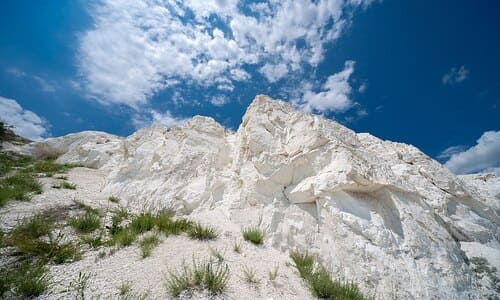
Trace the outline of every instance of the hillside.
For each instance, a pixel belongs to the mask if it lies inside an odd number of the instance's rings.
[[[149,292],[148,297],[162,299],[170,296],[163,284],[169,272],[182,266],[183,260],[216,258],[219,251],[231,274],[226,292],[214,296],[204,290],[195,292],[193,298],[214,297],[236,299],[305,299],[314,297],[289,256],[290,250],[311,255],[337,280],[355,282],[364,295],[382,299],[497,299],[500,291],[499,273],[500,263],[500,180],[493,175],[470,175],[458,177],[411,145],[381,140],[367,133],[356,133],[332,120],[298,111],[288,104],[259,94],[248,109],[237,132],[228,131],[211,118],[196,116],[183,127],[165,128],[158,126],[143,129],[125,138],[99,132],[82,132],[29,144],[18,150],[37,159],[54,158],[58,164],[68,164],[67,179],[56,179],[57,171],[50,178],[39,173],[44,191],[27,202],[12,201],[0,209],[1,229],[10,233],[19,219],[43,210],[56,209],[59,220],[56,227],[68,240],[81,241],[73,228],[63,225],[65,220],[85,213],[85,206],[98,209],[103,241],[112,238],[113,217],[121,207],[132,217],[142,213],[161,214],[167,210],[175,212],[175,218],[185,218],[216,229],[219,234],[215,240],[203,241],[189,238],[189,229],[186,234],[161,236],[159,244],[147,258],[141,258],[137,241],[129,247],[113,247],[105,243],[94,248],[86,246],[81,260],[48,265],[53,284],[43,298],[71,297],[76,289],[68,289],[68,282],[78,281],[79,274],[89,274],[86,296],[118,297],[117,286],[128,282],[137,293]],[[244,240],[240,231],[255,226],[264,232],[263,245],[257,245]],[[250,282],[244,272],[250,268],[255,271],[258,282]],[[75,189],[55,188],[65,180],[76,185]],[[279,272],[274,281],[269,274],[277,265]],[[241,253],[234,251],[235,243],[243,245]],[[1,264],[8,265],[11,259],[4,256]]]

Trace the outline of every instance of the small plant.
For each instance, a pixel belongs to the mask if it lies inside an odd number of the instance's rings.
[[[158,228],[161,231],[167,236],[171,234],[177,235],[183,232],[187,231],[192,227],[193,223],[192,221],[183,218],[175,220],[172,219],[173,213],[169,211],[165,211],[158,214],[155,219],[155,224]]]
[[[118,287],[118,291],[120,296],[125,296],[131,292],[132,288],[131,283],[129,282],[124,282],[119,286]]]
[[[94,231],[99,228],[100,228],[101,224],[101,222],[99,216],[94,213],[90,212],[86,212],[84,215],[78,216],[73,218],[68,221],[68,224],[76,230],[77,232],[82,233],[89,233]]]
[[[236,240],[234,240],[233,245],[233,250],[238,253],[241,253],[242,251],[242,243]]]
[[[102,259],[106,257],[106,252],[105,250],[101,250],[97,255],[98,260],[99,259]]]
[[[204,240],[209,240],[217,238],[219,234],[215,228],[210,226],[204,226],[199,223],[197,223],[191,227],[188,231],[188,236],[193,239]]]
[[[193,258],[193,267],[191,268],[184,264],[182,270],[177,273],[171,271],[166,281],[166,286],[169,293],[175,297],[179,296],[183,291],[192,288],[200,287],[201,288],[205,288],[213,294],[218,294],[224,292],[230,277],[229,269],[227,265],[218,264],[214,267],[211,262],[199,263]]]
[[[137,234],[133,231],[127,228],[128,229],[124,229],[120,230],[113,235],[111,241],[110,241],[112,245],[116,245],[116,244],[122,247],[130,246],[137,238]]]
[[[247,228],[243,229],[242,233],[245,240],[249,241],[257,245],[262,244],[264,239],[264,232],[260,229],[257,227],[249,227],[251,228]]]
[[[42,265],[32,266],[29,264],[23,264],[20,269],[14,281],[15,290],[18,295],[28,298],[34,297],[38,296],[42,294],[48,289],[49,285],[49,278],[47,274],[47,269]]]
[[[29,174],[17,174],[12,176],[0,179],[0,207],[4,206],[9,200],[30,200],[32,194],[38,194],[42,193],[42,186],[34,177]]]
[[[300,275],[306,282],[313,295],[318,298],[337,299],[362,300],[366,299],[360,291],[357,285],[353,283],[347,282],[346,283],[334,280],[328,270],[319,264],[315,269],[315,259],[307,253],[301,253],[297,251],[292,251],[290,255]]]
[[[290,251],[290,256],[294,262],[297,269],[301,277],[305,279],[313,273],[314,265],[314,257],[313,257],[307,253],[309,252],[302,253],[298,251]]]
[[[78,300],[84,300],[85,298],[85,290],[87,289],[88,285],[88,281],[90,278],[90,274],[79,272],[78,278],[77,278],[71,282],[70,283],[70,288],[72,288],[75,292],[76,293],[75,298]]]
[[[248,283],[253,284],[257,284],[260,282],[257,278],[256,275],[255,270],[254,270],[250,268],[245,265],[243,268],[243,279]]]
[[[224,261],[224,257],[222,253],[217,249],[215,248],[209,247],[211,254],[216,259],[219,264],[223,262]]]
[[[102,239],[102,235],[97,235],[99,236],[83,236],[81,237],[82,241],[88,244],[91,248],[96,248],[105,245],[105,243]]]
[[[119,203],[120,201],[120,199],[116,196],[113,195],[108,197],[108,201],[112,202],[113,203]]]
[[[141,214],[133,218],[129,226],[134,232],[134,233],[139,234],[152,230],[155,225],[155,217],[150,213],[141,213]]]
[[[140,246],[142,258],[145,258],[150,256],[152,251],[159,243],[159,238],[157,234],[155,232],[155,234],[148,236],[144,237],[140,242]]]
[[[273,270],[269,271],[268,276],[269,274],[269,278],[272,282],[273,281],[278,277],[279,268],[279,266],[280,265],[276,264]]]
[[[20,239],[24,238],[31,239],[35,239],[47,235],[52,231],[54,224],[54,220],[46,215],[40,213],[32,216],[33,217],[25,218],[18,222],[17,226],[10,232],[10,237],[14,239]]]

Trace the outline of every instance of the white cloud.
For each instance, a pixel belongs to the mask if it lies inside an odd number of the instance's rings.
[[[161,125],[168,128],[170,127],[183,125],[189,120],[186,118],[181,118],[173,116],[171,112],[167,111],[163,113],[152,109],[151,109],[144,113],[135,115],[132,120],[137,130],[138,129],[146,127],[153,125]]]
[[[494,171],[500,169],[500,131],[487,131],[477,140],[477,144],[464,151],[452,154],[449,160],[444,165],[456,174],[462,174],[485,171]]]
[[[10,125],[14,126],[12,131],[21,136],[33,140],[40,140],[48,134],[47,128],[48,124],[41,118],[38,115],[31,111],[23,109],[15,100],[6,98],[0,96],[0,119]]]
[[[272,83],[277,81],[287,75],[288,71],[287,65],[283,64],[274,65],[266,63],[259,71],[265,76],[268,81]]]
[[[39,84],[43,92],[52,93],[56,91],[56,88],[54,84],[50,83],[46,80],[43,78],[39,76],[33,76],[33,77]]]
[[[292,72],[301,72],[306,65],[314,67],[323,61],[325,45],[338,39],[342,31],[350,22],[352,9],[369,5],[373,1],[351,0],[299,0],[269,1],[251,4],[243,4],[235,0],[176,1],[138,0],[103,0],[90,11],[95,25],[80,37],[79,56],[79,69],[85,81],[86,89],[92,97],[105,104],[116,103],[128,105],[136,108],[146,103],[150,97],[167,86],[167,81],[174,79],[207,87],[247,80],[251,77],[247,66],[260,70],[271,83]]]
[[[456,145],[458,146],[453,146],[449,147],[441,152],[437,157],[439,159],[445,159],[449,158],[455,154],[462,152],[467,149],[467,147],[463,145]]]
[[[295,104],[301,109],[307,112],[317,112],[321,113],[338,112],[342,112],[352,107],[354,103],[350,98],[352,92],[352,88],[348,81],[354,70],[355,61],[346,61],[343,70],[328,77],[327,81],[321,86],[321,91],[317,92],[313,91],[311,84],[302,87],[303,93],[301,100],[295,102]]]
[[[6,70],[4,71],[18,78],[20,78],[26,76],[26,73],[19,69],[14,67],[10,68],[4,69]]]
[[[461,68],[452,67],[442,78],[442,83],[446,85],[446,84],[451,85],[456,84],[462,82],[468,78],[470,71],[463,66],[459,67]]]
[[[223,95],[218,95],[210,98],[210,102],[215,106],[222,106],[228,103],[229,103],[229,98]]]

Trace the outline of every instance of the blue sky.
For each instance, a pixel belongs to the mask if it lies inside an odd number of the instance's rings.
[[[92,1],[74,0],[43,1],[5,0],[0,3],[0,117],[14,125],[19,133],[34,139],[56,136],[84,130],[99,130],[125,136],[142,127],[157,123],[169,126],[180,124],[195,114],[211,116],[229,129],[236,129],[246,108],[256,94],[266,94],[292,103],[301,110],[325,115],[358,132],[368,132],[383,139],[413,144],[457,173],[468,173],[486,170],[500,173],[500,56],[500,21],[497,16],[500,5],[497,1],[445,1],[301,0],[244,2],[232,0],[195,1],[111,0]]]

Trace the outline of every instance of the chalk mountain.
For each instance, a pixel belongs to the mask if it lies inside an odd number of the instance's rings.
[[[228,131],[211,118],[195,116],[182,127],[165,128],[158,126],[142,129],[126,138],[99,132],[82,132],[27,145],[25,150],[39,157],[57,157],[58,162],[82,164],[103,171],[106,177],[102,192],[119,196],[131,211],[173,209],[179,214],[204,216],[206,222],[216,226],[230,226],[237,231],[243,227],[258,226],[266,231],[266,245],[285,252],[291,249],[305,250],[315,255],[338,277],[356,282],[363,290],[379,299],[498,299],[499,281],[475,272],[471,259],[476,256],[486,257],[491,265],[500,265],[500,180],[493,175],[472,175],[458,177],[413,146],[379,139],[367,133],[357,133],[329,119],[299,111],[286,103],[259,94],[248,108],[237,132]]]

